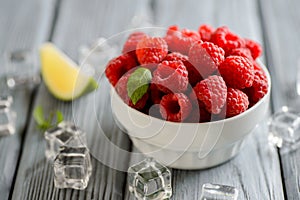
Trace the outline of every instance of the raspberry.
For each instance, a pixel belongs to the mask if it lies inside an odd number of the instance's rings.
[[[247,87],[251,87],[252,84],[254,79],[254,69],[253,65],[248,59],[241,56],[228,56],[224,61],[219,67],[219,71],[228,86],[231,87],[238,89],[242,89]]]
[[[189,82],[191,86],[195,86],[196,84],[202,80],[203,80],[203,77],[200,75],[199,70],[197,70],[190,62],[186,62],[188,63],[185,63],[186,69],[187,67],[188,75]]]
[[[123,47],[122,53],[127,53],[129,52],[134,54],[135,56],[135,52],[137,44],[143,37],[148,36],[145,33],[141,32],[135,32],[131,34],[130,34]]]
[[[167,93],[164,93],[158,89],[157,85],[153,84],[151,84],[150,87],[150,93],[151,99],[153,104],[159,104],[161,100],[162,96],[163,96]]]
[[[179,31],[179,27],[176,25],[171,25],[173,26],[169,26],[167,30],[166,36],[171,35],[175,35],[181,33]]]
[[[178,52],[171,52],[173,53],[169,53],[164,59],[164,61],[179,61],[179,60],[183,62],[183,63],[187,61],[188,61],[188,57]]]
[[[190,49],[189,54],[189,60],[195,67],[200,73],[202,77],[206,77],[210,75],[217,69],[221,62],[223,62],[225,53],[223,49],[214,44],[210,42],[204,42],[198,41],[194,43]]]
[[[187,89],[188,83],[188,73],[185,66],[184,65],[181,61],[164,61],[158,65],[157,69],[153,72],[153,76],[152,83],[156,84],[159,89],[163,92],[167,93],[174,92],[172,93],[179,92],[183,92]]]
[[[190,100],[190,101],[192,104],[192,110],[189,117],[187,118],[185,122],[193,123],[204,122],[209,122],[211,119],[211,115],[205,108],[205,107],[204,103],[198,100],[194,92],[192,91],[189,96]]]
[[[230,53],[230,55],[242,56],[249,59],[249,61],[253,62],[253,57],[252,59],[251,51],[247,48],[235,48],[237,49],[233,49]]]
[[[188,61],[188,57],[178,52],[172,52],[166,56],[164,60],[171,61],[178,61],[178,60],[182,61],[186,68],[188,72],[188,75],[189,83],[193,86],[197,83],[202,80],[202,78],[198,70]]]
[[[251,87],[244,90],[247,95],[248,95],[251,105],[253,105],[259,101],[260,99],[264,97],[264,96],[268,91],[268,82],[267,77],[262,69],[260,69],[256,68],[254,74],[254,79],[253,83]]]
[[[160,112],[163,118],[169,121],[177,122],[181,122],[187,118],[191,112],[192,106],[189,99],[185,94],[181,93],[176,93],[172,94],[168,94],[162,97],[162,99],[160,103]]]
[[[208,112],[205,108],[206,107],[203,107],[199,106],[200,120],[199,122],[210,122],[212,117],[211,118],[211,113]],[[200,102],[199,100],[198,102]],[[199,104],[200,106],[200,103]]]
[[[262,54],[262,47],[256,42],[250,39],[245,39],[246,45],[246,46],[251,52],[251,54],[254,60]]]
[[[137,43],[136,49],[136,53],[138,60],[140,63],[141,64],[145,64],[160,63],[168,53],[168,48],[167,44],[163,38],[155,37],[146,37],[148,36],[144,37]]]
[[[116,91],[125,103],[131,107],[132,107],[138,110],[142,110],[145,106],[149,96],[149,94],[147,93],[134,105],[131,100],[129,96],[128,97],[127,87],[127,83],[129,78],[131,74],[130,73],[126,73],[128,74],[123,75],[117,83],[115,87]]]
[[[131,69],[137,66],[136,60],[130,54],[126,53],[110,60],[106,67],[105,74],[106,72],[106,76],[112,85],[115,86],[118,81],[123,75],[124,74]]]
[[[196,104],[194,108],[194,105],[193,108],[190,114],[190,116],[184,121],[190,123],[207,122],[211,121],[211,115],[205,108],[201,107],[197,108],[196,106],[197,106]]]
[[[211,38],[211,42],[215,43],[215,44],[224,49],[226,55],[229,55],[231,50],[237,48],[243,47],[245,46],[245,42],[243,38],[241,38],[237,35],[231,32],[228,27],[224,26],[217,28],[217,30],[212,34]]]
[[[255,61],[253,61],[253,64],[252,62],[254,69],[255,70],[262,70],[262,69],[259,64]]]
[[[205,24],[201,25],[198,29],[198,32],[200,35],[202,41],[210,41],[211,37],[212,33],[213,35],[214,29],[214,28],[209,25]]]
[[[209,112],[213,114],[217,114],[221,112],[223,106],[225,105],[226,101],[227,91],[227,87],[225,82],[221,76],[213,75],[201,81],[194,87],[194,91],[198,99],[203,102],[206,108]]]
[[[169,49],[169,51],[174,52],[179,52],[185,55],[188,55],[189,50],[192,44],[196,41],[200,40],[200,36],[199,33],[196,32],[188,29],[182,29],[181,32],[178,26],[170,26],[165,37],[165,39],[168,45]]]
[[[226,104],[225,104],[222,109],[220,113],[215,115],[212,115],[211,120],[212,121],[224,120],[226,117]]]
[[[150,64],[144,64],[140,65],[141,67],[149,69],[153,74],[153,70],[154,72],[157,68],[158,64],[157,63],[154,63]]]
[[[243,92],[241,90],[230,88],[229,87],[227,92],[226,111],[226,117],[232,117],[237,115],[243,112],[248,109],[249,103],[248,96]]]

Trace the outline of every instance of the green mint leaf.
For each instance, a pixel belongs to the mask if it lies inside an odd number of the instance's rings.
[[[63,121],[64,117],[61,111],[57,110],[55,113],[52,111],[50,112],[48,117],[46,118],[45,119],[43,108],[40,106],[36,106],[33,113],[33,116],[37,124],[37,127],[42,130],[46,130],[52,127],[57,125],[59,123]],[[56,117],[56,121],[54,124],[53,121],[55,115]]]
[[[41,106],[36,106],[33,113],[34,118],[38,126],[42,126],[46,124],[46,119],[45,121],[43,109]]]
[[[50,124],[51,125],[53,120],[54,114],[54,113],[55,112],[51,111],[47,119],[48,124]]]
[[[56,113],[56,124],[58,124],[64,120],[64,117],[61,111],[57,110]]]
[[[141,68],[136,69],[130,76],[127,83],[127,93],[131,100],[134,105],[140,100],[147,91],[149,86],[149,84],[152,78],[151,71],[148,69],[140,67]]]

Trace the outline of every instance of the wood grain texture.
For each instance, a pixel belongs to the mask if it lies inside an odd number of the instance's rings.
[[[268,65],[270,65],[273,82],[273,92],[272,94],[274,102],[274,111],[280,110],[280,107],[286,105],[293,107],[298,110],[300,110],[300,97],[297,93],[296,87],[297,73],[297,67],[300,67],[300,42],[298,38],[300,33],[300,14],[298,10],[299,6],[299,1],[295,0],[284,2],[277,0],[273,1],[267,0],[266,1],[262,0],[260,3],[263,20],[262,19],[266,41],[265,41],[268,60]],[[300,150],[299,148],[289,153],[280,152],[282,169],[283,169],[283,178],[285,186],[287,198],[290,199],[300,199],[300,181],[299,177],[300,171]]]
[[[276,172],[280,173],[278,168],[278,158],[273,155],[277,155],[277,150],[266,145],[268,139],[262,139],[261,134],[267,137],[267,129],[263,121],[253,132],[247,141],[241,152],[233,159],[219,166],[210,169],[200,170],[192,170],[192,171],[172,169],[172,180],[173,194],[172,199],[176,200],[189,199],[200,199],[203,184],[208,183],[212,183],[230,185],[238,188],[239,192],[238,200],[259,199],[269,199],[280,200],[284,199],[282,191],[282,186],[281,179]],[[139,158],[135,158],[130,161],[131,165],[140,161],[145,158],[142,156]],[[125,200],[126,199],[134,200],[134,196],[127,191]],[[135,147],[133,151],[139,152]]]
[[[296,90],[297,66],[299,66],[300,58],[300,42],[297,38],[300,32],[300,15],[297,8],[299,7],[299,1],[293,0],[287,2],[277,1],[268,1],[260,1],[263,27],[265,34],[266,53],[268,58],[268,65],[270,65],[271,72],[274,85],[273,93],[274,109],[277,110],[282,106],[287,105],[291,106],[299,101],[299,97]]]
[[[58,109],[62,111],[66,120],[73,121],[87,133],[88,144],[92,157],[93,172],[88,186],[85,190],[81,191],[69,189],[55,189],[53,182],[53,170],[51,162],[47,161],[44,156],[45,144],[43,133],[35,128],[35,123],[31,117],[29,127],[25,140],[24,147],[13,195],[13,199],[34,199],[38,200],[43,199],[123,199],[123,191],[127,174],[122,171],[128,168],[129,155],[125,153],[130,150],[131,144],[128,138],[115,124],[111,112],[109,94],[110,86],[106,79],[100,81],[100,87],[97,91],[81,98],[73,102],[64,102],[54,99],[48,92],[43,84],[39,89],[33,106],[39,105],[43,106],[46,113],[52,110]],[[56,22],[51,40],[52,41],[75,60],[77,60],[79,46],[90,42],[98,37],[103,36],[107,37],[124,30],[129,24],[135,12],[136,7],[147,3],[147,1],[136,1],[131,6],[127,6],[133,1],[101,1],[63,0],[60,4]]]
[[[11,0],[13,1],[8,1],[0,0],[0,56],[1,54],[0,63],[1,63],[0,70],[0,87],[1,89],[0,94],[8,93],[7,92],[4,86],[5,82],[1,76],[5,73],[4,58],[3,54],[7,51],[10,51],[18,49],[31,49],[35,48],[44,40],[48,38],[50,25],[52,20],[52,13],[54,6],[53,1],[41,1],[37,0],[23,1]],[[23,133],[26,128],[27,116],[30,111],[29,108],[32,98],[32,90],[28,89],[24,89],[11,92],[14,99],[14,103],[12,108],[17,115],[16,126],[16,132],[13,136],[0,137],[0,192],[1,196],[0,199],[8,199],[12,187],[15,171],[17,167],[19,155],[21,152]],[[31,13],[34,9],[34,14]]]
[[[279,161],[276,149],[268,145],[267,137],[268,133],[266,125],[266,121],[263,121],[250,135],[242,151],[232,160],[220,166],[211,169],[190,171],[173,169],[173,195],[172,199],[200,199],[202,183],[216,183],[235,186],[239,189],[239,195],[238,199],[252,200],[261,199],[272,199],[280,200],[284,198],[283,196]],[[252,0],[242,1],[237,0],[231,1],[203,1],[189,0],[184,2],[167,0],[163,1],[157,0],[154,6],[155,23],[163,27],[174,24],[178,24],[181,27],[197,29],[200,24],[207,23],[215,26],[226,25],[240,35],[251,38],[263,43],[258,6],[257,2]],[[127,192],[126,199],[134,199],[132,195]],[[137,159],[135,157],[131,163],[135,163],[143,158]]]
[[[273,1],[269,0],[251,1],[228,0],[220,1],[188,0],[183,2],[179,0],[155,0],[151,1],[127,0],[123,1],[95,0],[86,1],[78,0],[70,0],[58,1],[59,9],[54,27],[51,26],[56,1],[52,0],[9,1],[0,0],[0,29],[6,31],[0,31],[0,53],[17,48],[32,48],[36,47],[49,36],[52,28],[54,28],[51,40],[75,60],[78,56],[78,47],[100,36],[108,37],[130,28],[130,22],[133,16],[147,13],[156,25],[165,27],[176,23],[182,27],[197,29],[199,24],[208,23],[216,26],[227,25],[238,34],[255,39],[265,45],[266,53],[262,59],[266,60],[272,75],[273,87],[273,103],[275,110],[284,105],[300,105],[295,90],[296,75],[295,70],[299,60],[299,13],[297,9],[300,1],[294,0],[285,2],[278,0]],[[125,169],[143,158],[131,157],[126,152],[131,150],[132,146],[127,136],[116,125],[111,114],[109,94],[110,87],[106,80],[101,80],[101,85],[98,91],[70,103],[66,103],[56,100],[48,93],[44,85],[39,86],[33,105],[42,105],[46,111],[61,109],[67,120],[74,121],[88,133],[88,146],[91,150],[93,169],[93,174],[87,189],[83,191],[67,189],[62,190],[54,188],[52,164],[44,158],[45,143],[43,134],[35,128],[35,123],[30,117],[25,137],[24,146],[15,184],[12,199],[134,199],[127,191]],[[252,133],[240,154],[230,161],[215,168],[198,171],[173,170],[173,199],[199,199],[202,184],[207,182],[224,184],[236,186],[239,190],[239,199],[284,199],[282,185],[278,155],[276,149],[267,145],[267,132],[266,122],[262,122]],[[0,139],[0,199],[7,199],[15,171],[22,141],[22,133],[26,125],[26,118],[29,112],[27,106],[31,101],[31,91],[18,91],[14,93],[15,101],[14,108],[18,113],[17,130],[16,135]],[[300,150],[286,154],[280,153],[283,168],[284,182],[288,199],[300,199],[299,162]],[[133,152],[139,151],[133,147]],[[4,73],[1,66],[0,73]]]

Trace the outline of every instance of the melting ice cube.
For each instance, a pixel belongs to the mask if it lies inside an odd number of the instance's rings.
[[[202,189],[201,200],[237,200],[238,194],[238,190],[234,187],[226,185],[221,185],[217,184],[205,183],[207,184],[203,184]]]
[[[6,83],[8,87],[8,88],[13,89],[19,88],[28,87],[28,86],[33,87],[39,84],[41,81],[39,70],[37,54],[34,50],[29,50],[23,49],[25,50],[16,50],[11,52],[7,52],[5,57],[6,63],[5,62],[6,70]]]
[[[297,112],[287,108],[288,107],[283,107],[283,109],[272,116],[269,122],[269,141],[274,144],[278,146],[280,148],[284,146],[285,147],[291,146],[294,145],[300,141],[300,113]]]
[[[141,162],[129,167],[128,172],[129,191],[133,193],[137,199],[142,200],[154,200],[167,199],[172,196],[171,177],[171,173],[169,169],[151,158],[147,158]]]
[[[47,147],[45,153],[46,157],[50,160],[54,159],[58,153],[60,147],[64,145],[64,146],[77,147],[85,147],[86,145],[86,134],[72,123],[63,121],[63,122],[59,123],[56,127],[50,129],[45,132],[45,138],[47,142]]]
[[[53,168],[54,166],[54,181],[55,187],[59,188],[63,188],[84,189],[87,187],[92,171],[92,167],[91,162],[90,155],[86,147],[76,147],[62,146],[59,151],[54,161]]]

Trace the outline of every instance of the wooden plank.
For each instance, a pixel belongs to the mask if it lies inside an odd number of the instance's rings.
[[[263,26],[265,34],[266,50],[268,58],[268,62],[270,66],[274,85],[273,93],[275,105],[273,109],[278,110],[281,106],[288,105],[292,106],[297,103],[298,97],[296,87],[296,83],[297,75],[296,77],[297,66],[299,66],[300,59],[299,52],[300,48],[299,45],[300,41],[296,39],[300,32],[299,21],[299,14],[296,7],[299,6],[299,1],[293,0],[285,3],[280,1],[260,1],[263,20]]]
[[[280,200],[284,198],[280,173],[280,168],[277,151],[268,145],[266,121],[263,121],[251,134],[241,152],[232,160],[220,166],[211,169],[190,171],[173,169],[173,195],[172,199],[200,199],[202,184],[209,182],[235,186],[239,189],[239,195],[238,199],[276,199]],[[188,0],[183,3],[179,1],[164,0],[166,1],[157,1],[154,5],[155,22],[159,25],[165,27],[169,25],[177,24],[181,27],[197,29],[200,24],[205,23],[211,24],[214,26],[226,25],[240,35],[251,38],[263,43],[258,6],[256,1],[247,0],[247,1],[232,0],[222,1],[210,1]],[[126,199],[134,199],[132,195],[127,192]],[[132,158],[131,164],[143,159]]]
[[[35,128],[35,124],[31,118],[25,142],[24,149],[18,172],[15,188],[13,195],[13,199],[85,199],[123,199],[123,191],[126,178],[126,174],[123,169],[127,170],[129,157],[126,153],[131,149],[131,144],[126,134],[120,131],[114,122],[111,112],[109,94],[109,86],[108,82],[104,80],[97,91],[72,102],[67,103],[54,99],[48,92],[43,84],[39,89],[33,106],[42,105],[46,112],[57,109],[61,110],[68,121],[75,121],[77,125],[87,132],[88,146],[92,156],[93,173],[88,186],[85,190],[81,191],[69,189],[55,189],[53,182],[53,170],[50,162],[47,162],[44,155],[45,143],[42,133]],[[128,0],[122,1],[112,1],[106,0],[98,1],[66,0],[61,2],[53,35],[52,41],[74,59],[76,60],[79,46],[88,42],[100,36],[109,36],[118,33],[127,27],[136,11],[136,9],[142,5],[148,6],[147,1],[138,1],[133,2]],[[106,134],[101,134],[101,129],[99,127],[103,128]],[[125,150],[121,152],[118,148]],[[110,143],[105,141],[107,138]]]
[[[300,16],[298,9],[300,5],[299,1],[295,0],[284,2],[278,0],[272,1],[269,0],[260,2],[263,20],[263,27],[265,32],[266,44],[266,50],[268,58],[268,63],[271,67],[271,72],[273,80],[273,88],[274,110],[275,111],[279,110],[281,106],[287,105],[295,108],[299,110],[299,94],[297,94],[297,89],[296,85],[297,79],[297,67],[300,67],[300,58],[299,54],[300,50],[300,42],[298,38],[300,32],[300,28],[299,24],[300,20]],[[287,199],[300,199],[299,182],[300,164],[300,150],[299,148],[289,153],[284,153],[280,151],[282,169]]]
[[[0,1],[0,55],[4,54],[4,52],[19,49],[31,49],[35,48],[44,40],[48,37],[49,31],[49,24],[51,24],[54,5],[54,1],[41,1],[37,0],[23,1],[11,0],[13,1]],[[0,138],[0,187],[1,199],[8,199],[17,167],[19,156],[22,146],[23,135],[26,128],[27,117],[32,99],[32,90],[24,89],[26,90],[19,90],[12,92],[12,94],[14,101],[12,108],[17,114],[16,128],[16,132],[14,135]],[[0,70],[0,77],[5,74],[4,57],[2,55],[0,61],[1,65]],[[3,94],[5,89],[4,84],[4,79],[0,78],[0,85],[1,90],[0,93]],[[34,14],[31,13],[34,9]]]

